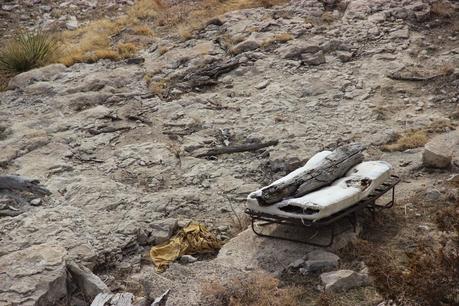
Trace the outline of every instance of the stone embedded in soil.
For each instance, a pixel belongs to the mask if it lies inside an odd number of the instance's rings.
[[[195,262],[198,260],[197,258],[191,255],[184,255],[179,258],[179,262],[183,264],[187,264]]]
[[[314,250],[306,255],[306,259],[304,266],[305,271],[310,272],[325,271],[329,271],[337,268],[340,257],[330,252],[325,251],[321,250]]]
[[[342,291],[346,291],[353,288],[365,286],[369,284],[369,279],[368,275],[364,273],[360,273],[350,270],[337,270],[339,271],[328,272],[321,274],[320,277],[322,283],[324,287],[325,291],[338,292]]]
[[[31,70],[17,75],[9,81],[8,88],[10,89],[14,89],[18,88],[23,89],[27,86],[35,82],[42,81],[50,81],[54,77],[65,70],[66,66],[62,64],[52,64],[44,67]]]

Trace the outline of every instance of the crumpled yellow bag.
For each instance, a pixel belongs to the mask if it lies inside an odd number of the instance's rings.
[[[158,272],[164,271],[170,263],[174,261],[181,256],[186,254],[209,253],[220,249],[222,244],[212,233],[210,233],[206,227],[197,223],[192,223],[179,231],[176,235],[169,240],[159,245],[151,247],[150,256]]]

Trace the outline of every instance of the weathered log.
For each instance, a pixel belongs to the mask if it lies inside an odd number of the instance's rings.
[[[365,149],[363,145],[356,143],[339,147],[330,154],[320,161],[318,165],[312,169],[301,171],[278,181],[262,189],[260,193],[255,196],[260,206],[268,206],[287,198],[293,197],[297,198],[302,196],[321,187],[331,184],[336,179],[341,177],[353,166],[363,161],[363,156],[362,151]]]
[[[90,306],[132,306],[132,301],[134,297],[132,293],[118,293],[114,294],[110,293],[99,293],[92,302]]]
[[[274,140],[272,141],[256,143],[245,144],[233,146],[216,148],[203,153],[198,154],[194,157],[202,157],[215,156],[225,154],[236,153],[250,151],[255,151],[266,147],[278,145],[278,140]]]
[[[107,302],[109,302],[111,298],[112,298],[114,294],[110,293],[99,293],[94,299],[91,304],[90,306],[105,306]]]
[[[43,196],[52,194],[49,190],[42,186],[41,186],[39,181],[35,179],[32,179],[20,176],[14,176],[9,175],[5,176],[0,176],[0,190],[4,189],[9,190],[24,191]]]

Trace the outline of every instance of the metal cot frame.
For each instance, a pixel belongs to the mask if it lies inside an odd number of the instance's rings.
[[[347,219],[355,232],[357,223],[357,213],[367,208],[374,218],[377,211],[390,208],[395,204],[395,186],[400,182],[400,178],[396,175],[392,175],[384,183],[377,188],[367,197],[354,205],[325,218],[311,221],[299,218],[293,218],[283,217],[256,211],[247,208],[245,212],[251,219],[251,225],[253,232],[259,236],[286,240],[290,241],[299,242],[315,246],[324,247],[328,247],[333,244],[335,236],[345,232],[336,233],[336,222],[342,219]],[[261,231],[257,231],[255,224],[258,221],[264,221],[262,225],[277,224],[297,227],[317,229],[327,227],[330,229],[330,238],[329,242],[324,244],[316,243],[311,241],[295,239],[287,237],[263,234]],[[390,201],[381,205],[374,202],[389,191],[392,192]]]

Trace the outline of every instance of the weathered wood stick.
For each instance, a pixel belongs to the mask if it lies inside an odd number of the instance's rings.
[[[4,189],[8,190],[12,190],[25,191],[35,194],[42,195],[42,196],[52,194],[49,190],[42,186],[41,186],[39,181],[35,179],[31,179],[26,177],[18,176],[6,175],[8,176],[0,176],[0,190]]]
[[[245,144],[227,147],[223,147],[212,149],[206,152],[198,154],[194,157],[203,157],[214,156],[218,155],[235,153],[242,152],[251,151],[255,151],[266,147],[273,146],[277,145],[279,142],[278,140],[274,140],[272,141],[257,143],[255,143]]]
[[[110,293],[99,293],[92,302],[90,306],[104,306],[108,305],[115,306],[132,306],[132,301],[134,297],[135,296],[131,293],[118,293],[114,294]]]
[[[338,178],[342,177],[351,167],[363,161],[363,156],[362,151],[365,149],[363,145],[356,143],[339,147],[324,159],[318,166],[313,169],[301,172],[294,176],[267,187],[261,190],[261,195],[255,197],[261,206],[267,206],[278,202],[286,198],[293,197],[297,198],[321,187],[328,185]]]
[[[23,213],[24,212],[19,210],[5,209],[0,209],[0,217],[6,217],[4,216],[14,217],[19,215]]]

